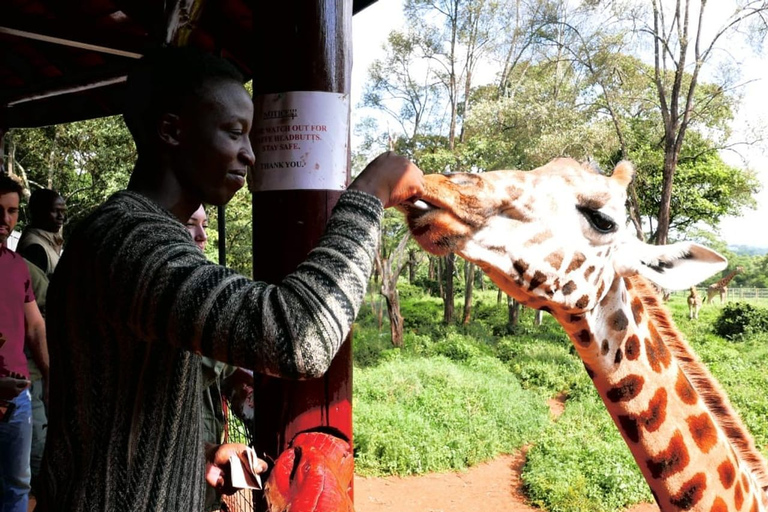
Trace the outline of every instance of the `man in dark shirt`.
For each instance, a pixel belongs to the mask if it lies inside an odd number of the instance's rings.
[[[52,275],[60,257],[63,247],[62,228],[66,220],[66,214],[67,208],[64,199],[55,191],[48,189],[37,189],[31,194],[28,205],[29,223],[22,233],[16,249],[24,258],[37,266],[48,276]]]
[[[246,449],[243,445],[215,445],[209,450],[203,450],[201,402],[202,390],[201,355],[266,374],[289,378],[312,378],[324,375],[346,336],[363,299],[378,243],[383,209],[420,195],[423,190],[423,173],[409,161],[393,154],[382,154],[371,163],[340,197],[321,240],[302,265],[278,286],[253,281],[206,260],[191,239],[183,224],[201,204],[224,205],[245,183],[246,169],[255,163],[249,136],[254,108],[238,71],[225,61],[187,49],[165,48],[144,57],[129,77],[125,119],[139,152],[127,191],[118,192],[73,231],[49,287],[47,311],[54,385],[50,401],[48,437],[43,465],[50,510],[85,511],[94,510],[196,512],[203,508],[204,475],[226,474],[229,457]]]

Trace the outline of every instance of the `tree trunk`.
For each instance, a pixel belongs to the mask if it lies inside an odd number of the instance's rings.
[[[502,295],[502,291],[501,288],[498,288],[497,291],[497,304],[501,304]]]
[[[473,293],[474,285],[475,265],[471,263],[467,263],[467,267],[465,273],[465,297],[464,302],[462,324],[466,325],[470,322],[472,305]]]
[[[400,310],[399,295],[396,288],[387,289],[386,294],[384,288],[382,288],[382,292],[387,302],[390,325],[391,341],[393,346],[399,348],[403,347],[403,319]]]
[[[663,178],[662,193],[657,223],[656,240],[656,245],[666,245],[668,241],[670,222],[670,214],[673,180],[676,168],[677,158],[673,151],[665,151],[665,157],[663,173]]]
[[[507,333],[513,333],[514,327],[518,325],[520,308],[520,303],[511,297],[512,296],[507,295],[508,316],[507,329]]]
[[[408,272],[409,284],[413,284],[415,280],[417,263],[416,258],[416,250],[414,249],[409,250],[408,268]]]
[[[453,281],[455,266],[455,256],[452,252],[444,257],[445,268],[444,266],[444,323],[449,324],[453,323],[454,315],[454,292]]]

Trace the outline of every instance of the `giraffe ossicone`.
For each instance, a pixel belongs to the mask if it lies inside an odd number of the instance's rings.
[[[566,330],[608,410],[629,447],[662,510],[731,511],[765,511],[768,507],[768,467],[721,388],[683,339],[650,282],[666,290],[686,289],[727,267],[727,260],[716,252],[695,243],[684,242],[658,247],[640,242],[626,226],[626,189],[635,174],[630,162],[620,162],[609,177],[569,159],[558,159],[531,171],[495,171],[477,174],[426,175],[425,192],[419,201],[401,205],[413,236],[424,249],[438,255],[453,252],[478,265],[501,289],[525,305],[550,312]]]

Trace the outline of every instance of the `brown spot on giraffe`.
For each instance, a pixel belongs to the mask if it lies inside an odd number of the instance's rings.
[[[710,510],[710,512],[728,512],[727,504],[725,502],[720,496],[716,497]]]
[[[625,287],[627,290],[631,290],[633,289],[633,285],[631,281],[628,277],[624,277],[623,280]]]
[[[585,255],[580,252],[574,253],[574,255],[566,270],[566,274],[570,273],[577,269],[581,267],[586,260]]]
[[[592,338],[590,331],[586,329],[583,329],[576,334],[577,341],[584,347],[586,347],[590,345]]]
[[[513,267],[517,274],[521,276],[526,272],[529,267],[529,265],[523,261],[521,260],[515,260],[513,264]]]
[[[585,280],[588,280],[589,276],[595,271],[595,266],[591,265],[593,266],[589,266],[585,271],[584,276]]]
[[[580,309],[585,308],[589,303],[589,297],[586,295],[584,295],[578,299],[575,304],[576,307]]]
[[[752,505],[750,509],[750,512],[758,512],[759,510],[757,500],[757,498],[753,497],[753,501]]]
[[[695,506],[702,498],[705,490],[707,486],[706,481],[706,475],[703,473],[696,473],[694,476],[682,485],[679,492],[670,498],[671,504],[683,510],[688,510]]]
[[[675,390],[680,399],[686,404],[691,405],[695,404],[698,399],[697,393],[690,384],[682,369],[679,369],[675,386]]]
[[[602,341],[601,348],[601,353],[602,355],[606,355],[608,352],[610,348],[609,343],[607,339],[605,339]]]
[[[693,439],[696,444],[703,453],[708,453],[717,442],[717,431],[708,413],[702,413],[701,415],[689,416],[686,420]]]
[[[539,245],[543,242],[553,237],[552,231],[548,230],[544,231],[539,233],[535,235],[529,240],[525,242],[524,246],[530,246]]]
[[[584,317],[580,314],[571,314],[570,317],[570,323],[577,323],[582,321]]]
[[[605,288],[605,283],[603,282],[602,281],[600,285],[598,288],[596,296],[597,298],[601,298],[603,294],[603,292]]]
[[[641,322],[644,309],[641,299],[638,297],[634,297],[631,303],[631,307],[634,320],[636,325],[639,325]]]
[[[563,295],[569,295],[577,288],[573,280],[569,281],[563,286],[561,290]]]
[[[640,353],[640,342],[638,336],[635,334],[631,334],[627,339],[625,345],[625,354],[628,360],[634,361],[639,357]]]
[[[750,492],[750,488],[749,481],[746,474],[742,474],[742,483],[744,490],[744,492],[748,494]]]
[[[595,377],[595,373],[586,363],[582,363],[584,364],[584,367],[590,379],[594,379]]]
[[[608,318],[608,326],[616,332],[620,332],[626,330],[628,324],[628,320],[626,316],[622,310],[618,310]]]
[[[646,356],[651,367],[655,372],[660,373],[671,364],[671,355],[656,329],[652,323],[647,324],[651,335],[650,339],[646,338],[645,340]]]
[[[729,489],[733,484],[735,480],[736,474],[735,468],[733,464],[730,460],[725,460],[718,466],[717,470],[721,483],[725,489]]]
[[[558,250],[548,255],[544,260],[551,265],[555,270],[559,270],[563,262],[564,256],[562,251]]]
[[[738,481],[735,486],[734,493],[734,503],[737,510],[741,509],[744,501],[744,497],[741,486]]]
[[[640,416],[642,420],[642,424],[648,432],[653,432],[659,429],[666,419],[667,405],[667,391],[663,388],[659,388],[649,402],[649,406]]]
[[[643,377],[636,375],[630,375],[622,379],[614,386],[609,389],[606,394],[608,399],[615,403],[627,401],[636,397],[642,390],[644,383]]]
[[[617,417],[619,421],[620,429],[625,433],[627,438],[633,442],[637,443],[640,438],[640,431],[637,420],[633,417],[626,415],[618,415]]]
[[[537,270],[531,280],[529,285],[528,290],[531,291],[535,289],[545,282],[547,278],[545,274]]]
[[[677,429],[668,444],[667,448],[647,460],[646,464],[653,478],[658,479],[664,479],[683,470],[690,463],[690,458],[681,433]]]
[[[621,349],[618,349],[616,352],[614,359],[614,364],[620,364],[623,358],[623,355]]]

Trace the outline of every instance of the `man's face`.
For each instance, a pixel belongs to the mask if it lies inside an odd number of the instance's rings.
[[[201,96],[189,100],[178,116],[178,144],[175,148],[174,169],[181,188],[196,202],[217,205],[225,205],[245,183],[246,169],[254,164],[254,156],[249,137],[253,112],[253,105],[250,97],[242,85],[233,81],[216,81],[208,84]]]
[[[18,221],[20,197],[17,192],[9,192],[0,194],[0,245],[5,245],[6,241],[15,227]]]
[[[63,198],[59,196],[57,196],[51,205],[46,215],[43,216],[38,227],[49,232],[59,232],[66,220],[67,207]]]

